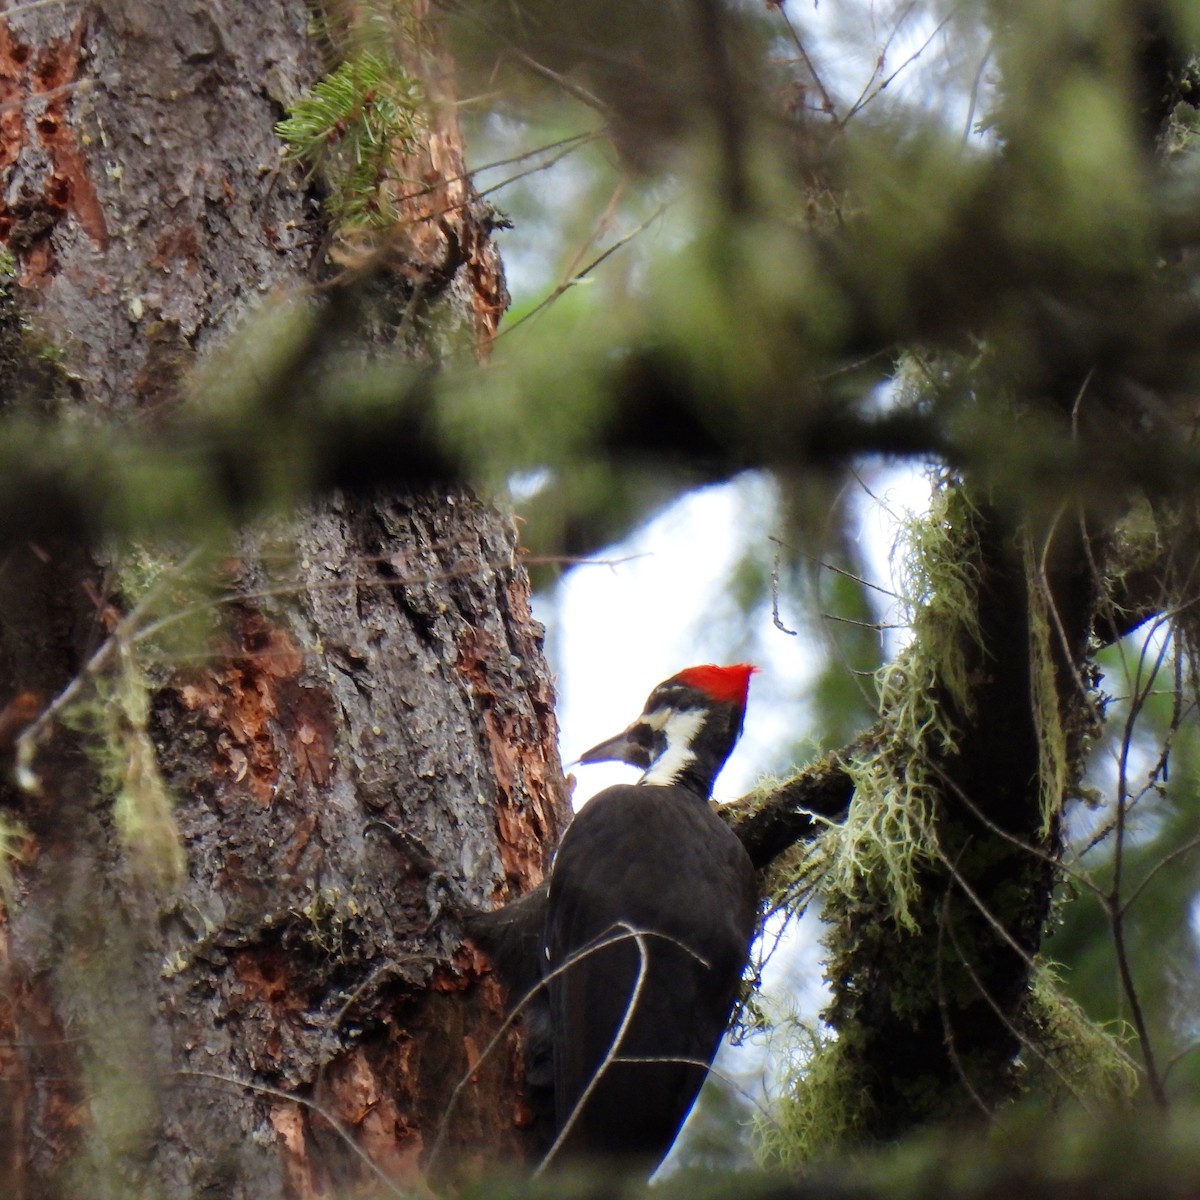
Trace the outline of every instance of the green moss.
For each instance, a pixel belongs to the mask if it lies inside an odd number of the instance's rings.
[[[1157,570],[1161,565],[1166,541],[1171,538],[1176,519],[1168,513],[1157,513],[1146,497],[1134,497],[1112,531],[1108,553],[1103,558],[1104,579],[1101,594],[1111,602],[1111,597],[1125,595],[1130,579],[1142,573]]]
[[[1176,84],[1176,93],[1178,100],[1168,120],[1166,128],[1160,140],[1161,155],[1167,163],[1185,169],[1190,168],[1200,142],[1200,56],[1193,56],[1182,73]]]
[[[960,729],[977,719],[972,693],[988,661],[978,617],[979,559],[977,516],[953,479],[940,478],[928,516],[909,525],[900,575],[915,638],[879,678],[881,734],[845,764],[856,786],[844,826],[829,828],[817,846],[823,914],[829,923],[829,977],[836,991],[827,1016],[837,1040],[813,1040],[810,1054],[798,1057],[777,1124],[764,1135],[764,1154],[770,1161],[791,1167],[860,1143],[865,1129],[887,1138],[916,1120],[934,1122],[955,1117],[971,1099],[957,1080],[969,1081],[989,1105],[998,1105],[1021,1090],[1053,1101],[1065,1095],[1103,1100],[1129,1097],[1137,1084],[1137,1070],[1118,1037],[1098,1027],[1058,992],[1048,968],[1036,968],[1027,991],[1011,997],[1011,1038],[977,1041],[966,1035],[953,1051],[953,1064],[937,1053],[946,1021],[970,1030],[995,982],[989,976],[999,950],[993,921],[1005,927],[1040,885],[1045,864],[1001,839],[961,835],[947,806],[943,763],[955,754]],[[1049,835],[1071,780],[1056,668],[1054,617],[1031,544],[1026,543],[1024,568],[1028,597],[1031,698],[1037,729],[1044,837]],[[986,916],[949,884],[948,871],[963,880],[986,880]],[[910,1062],[879,1039],[910,1037],[929,1050]],[[887,1062],[896,1066],[891,1077],[878,1077]],[[1017,1038],[1023,1048],[1014,1065]]]
[[[62,347],[36,326],[26,309],[16,275],[17,266],[10,253],[3,251],[0,255],[0,414],[16,410],[63,420],[73,419],[74,414],[65,401],[72,398],[79,381],[68,369]]]
[[[141,604],[161,589],[165,578],[172,566],[164,552],[150,545],[131,541],[122,547],[119,554],[112,556],[115,564],[117,591],[127,607],[132,608]]]
[[[207,568],[216,560],[219,543],[215,543],[203,554],[194,550],[186,553],[172,544],[128,541],[110,552],[109,561],[114,572],[116,598],[125,612],[138,612],[137,627],[127,634],[137,647],[138,660],[152,677],[159,669],[180,660],[198,662],[210,654],[214,635],[220,627],[222,616],[222,594],[217,573]]]
[[[104,783],[113,796],[113,818],[120,836],[131,855],[136,869],[167,888],[179,884],[186,871],[186,858],[173,814],[173,802],[160,771],[155,749],[147,729],[150,707],[150,683],[131,651],[122,648],[103,708],[103,718],[94,752]]]
[[[306,903],[300,907],[291,909],[289,914],[296,920],[290,927],[309,947],[323,954],[339,958],[344,957],[347,939],[352,936],[354,927],[363,921],[363,911],[354,895],[345,893],[339,888],[314,888]]]

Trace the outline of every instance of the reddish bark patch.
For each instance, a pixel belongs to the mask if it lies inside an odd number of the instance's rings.
[[[291,969],[292,961],[279,945],[260,945],[239,952],[232,957],[231,966],[236,982],[230,991],[228,1016],[238,1014],[247,1016],[243,1049],[255,1071],[268,1075],[276,1073],[284,1064],[294,1042],[288,1027],[301,1019],[309,1001]]]
[[[258,1000],[272,1007],[288,997],[289,987],[286,969],[288,960],[276,949],[254,949],[235,954],[233,961],[234,973],[240,983],[240,994],[248,1001]]]
[[[536,694],[528,697],[536,713],[535,720],[504,699],[505,684],[493,684],[488,667],[499,658],[499,648],[486,643],[484,634],[474,629],[460,642],[458,668],[469,682],[476,701],[482,709],[482,721],[491,756],[497,791],[496,818],[500,854],[507,878],[521,891],[540,883],[558,834],[556,808],[562,785],[554,739],[553,706],[548,685],[540,681],[533,686]],[[528,595],[523,592],[512,612],[528,611]]]
[[[469,228],[466,268],[477,331],[483,340],[480,352],[481,359],[490,351],[490,342],[495,336],[504,313],[509,306],[510,301],[499,256],[492,241],[473,221]]]
[[[311,1158],[309,1154],[306,1134],[307,1126],[305,1110],[298,1103],[275,1101],[269,1111],[269,1118],[282,1144],[282,1160],[287,1182],[287,1194],[291,1200],[316,1200],[325,1193],[317,1184]]]
[[[298,822],[294,830],[286,853],[280,863],[280,869],[284,874],[289,875],[296,869],[303,853],[310,843],[312,835],[316,828],[317,820],[316,815],[310,814]]]
[[[34,692],[21,692],[4,706],[0,711],[0,753],[11,752],[22,732],[38,718],[44,706],[44,701]]]
[[[465,164],[462,133],[453,96],[453,66],[447,54],[421,45],[412,64],[427,88],[427,101],[434,114],[430,130],[417,150],[409,154],[397,151],[392,171],[393,198],[398,218],[388,237],[389,262],[418,289],[440,289],[462,270],[468,283],[479,357],[486,356],[500,320],[509,302],[501,262],[483,221],[484,210],[475,196]],[[410,0],[409,15],[417,28],[430,20],[430,0]]]
[[[71,215],[99,249],[107,248],[108,234],[104,212],[68,112],[73,93],[79,83],[86,19],[79,19],[66,39],[53,42],[36,53],[30,45],[19,42],[6,24],[0,27],[0,170],[18,169],[22,153],[36,136],[50,163],[40,182],[32,175],[22,180],[16,195],[0,202],[0,239],[22,258],[23,284],[38,284],[54,269],[54,254],[49,242],[50,233]]]
[[[402,1115],[397,1105],[394,1089],[381,1078],[365,1049],[342,1056],[328,1073],[329,1097],[341,1120],[356,1132],[358,1144],[374,1164],[398,1185],[413,1184],[419,1177],[418,1169],[424,1146],[424,1139],[420,1129]]]
[[[164,228],[157,240],[154,256],[149,260],[149,265],[169,273],[177,266],[181,267],[185,274],[194,275],[199,270],[200,248],[194,227],[189,224],[180,224]]]
[[[13,1195],[23,1195],[18,1182],[35,1176],[46,1164],[32,1161],[25,1156],[32,1153],[47,1160],[61,1161],[71,1154],[87,1124],[90,1112],[80,1096],[78,1085],[77,1040],[68,1036],[58,1019],[47,978],[17,974],[12,967],[7,926],[0,924],[0,975],[6,982],[0,997],[0,1149],[0,1178],[16,1184]]]
[[[289,720],[292,753],[301,779],[309,776],[318,787],[325,788],[330,781],[336,737],[335,716],[332,700],[326,692],[315,688],[292,687],[282,689],[281,710]]]
[[[336,740],[335,704],[325,690],[300,683],[305,658],[285,630],[270,623],[262,614],[248,610],[238,614],[238,646],[230,648],[223,666],[202,673],[179,689],[184,706],[201,713],[206,724],[215,731],[214,742],[217,754],[213,769],[226,778],[248,787],[251,797],[262,806],[272,803],[286,768],[291,770],[296,785],[310,779],[319,787],[327,786],[331,778]]]
[[[30,54],[29,47],[16,43],[6,22],[0,25],[0,169],[7,169],[15,163],[25,142],[24,116],[22,111],[24,99],[21,83]]]
[[[429,985],[431,990],[441,993],[450,993],[466,991],[491,971],[490,960],[471,942],[465,942],[456,949],[450,962],[437,964],[430,978]]]

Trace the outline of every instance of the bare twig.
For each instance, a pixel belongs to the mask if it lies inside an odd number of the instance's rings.
[[[1156,1066],[1153,1046],[1129,960],[1124,921],[1126,910],[1121,901],[1124,851],[1128,809],[1128,762],[1134,727],[1145,701],[1141,681],[1152,635],[1147,635],[1143,642],[1134,683],[1134,699],[1125,722],[1120,753],[1112,887],[1108,899],[1110,925],[1117,968],[1123,993],[1130,1007],[1130,1015],[1139,1043],[1152,1096],[1159,1107],[1165,1109],[1168,1103],[1161,1077]],[[1163,640],[1146,687],[1151,687],[1172,640],[1168,637]]]
[[[629,1056],[619,1055],[613,1059],[613,1065],[641,1064],[646,1065],[665,1064],[691,1066],[701,1068],[715,1079],[719,1080],[740,1096],[764,1118],[771,1119],[773,1115],[769,1107],[731,1076],[702,1059],[683,1056]]]
[[[868,96],[866,87],[840,124],[844,125],[855,115],[886,90],[895,79],[922,56],[924,52],[935,39],[957,14],[957,5],[934,29],[918,49],[908,56],[903,63],[881,81],[875,89]]]
[[[477,193],[479,198],[485,198],[521,180],[550,169],[578,150],[603,136],[602,130],[591,133],[573,136],[551,145],[558,150],[546,159],[484,188]],[[507,160],[500,160],[496,163],[473,169],[458,178],[472,177],[480,171],[547,152],[547,146]],[[454,179],[446,179],[426,190],[433,190]],[[424,193],[413,193],[414,198]]]
[[[994,50],[994,44],[993,39],[989,38],[986,51],[981,58],[970,89],[968,110],[964,125],[962,141],[963,148],[967,146],[971,134],[985,72]]]
[[[923,760],[923,765],[935,773],[943,784],[948,787],[958,800],[984,827],[991,834],[1023,851],[1034,858],[1058,869],[1082,887],[1090,891],[1103,903],[1106,899],[1104,891],[1087,876],[1064,863],[1058,855],[1023,840],[993,821],[983,810],[979,808],[957,781],[953,779],[941,764],[928,757]]]
[[[586,957],[624,941],[634,940],[639,951],[639,971],[636,984],[621,1025],[607,1055],[578,1103],[570,1121],[553,1145],[539,1168],[539,1173],[556,1151],[603,1070],[610,1064],[627,1026],[639,995],[647,959],[645,945],[647,938],[657,938],[673,944],[705,966],[710,965],[693,950],[669,935],[650,930],[639,930],[619,922],[611,928],[622,931],[603,935],[547,973],[515,1004],[472,1066],[459,1079],[452,1090],[443,1113],[427,1162],[427,1170],[436,1162],[444,1147],[449,1127],[449,1120],[461,1096],[481,1064],[490,1057],[514,1023],[550,982],[567,972]]]
[[[875,622],[859,620],[833,613],[822,611],[820,615],[823,620],[850,625],[878,632],[882,632],[886,630],[895,630],[910,629],[910,624],[903,622]],[[866,673],[872,675],[876,673],[871,671]]]
[[[846,122],[867,102],[865,98],[876,78],[881,75],[892,43],[898,35],[900,29],[916,6],[916,0],[910,0],[904,10],[898,14],[876,56],[872,71],[846,116]]]
[[[1194,1042],[1179,1051],[1171,1057],[1166,1066],[1163,1073],[1163,1077],[1164,1085],[1172,1069],[1182,1060],[1187,1057],[1200,1048],[1200,1042]]]
[[[1011,1021],[1009,1017],[984,985],[973,965],[955,936],[953,928],[948,926],[947,931],[958,962],[967,973],[982,999],[989,1006],[1005,1028],[1013,1035],[1021,1046],[1035,1057],[1055,1075],[1085,1112],[1094,1112],[1086,1096],[1077,1089],[1070,1080],[1037,1043]],[[1127,1062],[1136,1068],[1137,1064],[1131,1059],[1126,1058]]]
[[[872,582],[844,568],[790,545],[778,537],[772,536],[768,540],[779,546],[799,555],[807,559],[817,567],[851,580],[861,586],[880,593],[898,602],[902,598],[893,590]]]
[[[771,576],[772,602],[772,619],[774,627],[790,636],[797,636],[797,631],[784,625],[780,615],[780,569],[781,553],[778,549],[773,560]]]
[[[537,61],[524,51],[509,43],[508,50],[515,58],[535,73],[553,83],[568,95],[605,116],[609,113],[609,108],[600,98],[583,86]]]
[[[838,121],[836,107],[831,95],[825,86],[800,37],[783,4],[776,5],[776,10],[782,18],[788,30],[789,35],[796,47],[801,59],[821,94],[823,110]]]
[[[518,319],[500,329],[492,339],[493,343],[509,334],[532,318],[538,315],[586,277],[611,256],[632,241],[658,220],[669,207],[669,203],[663,203],[651,215],[600,253],[576,273],[559,284],[533,308]]]
[[[648,968],[648,952],[644,932],[622,922],[618,926],[634,939],[638,951],[639,959],[637,976],[619,1026],[598,1068],[593,1074],[543,1159],[534,1173],[535,1178],[542,1174],[564,1145],[588,1101],[606,1072],[613,1062],[637,1009]],[[600,943],[600,946],[613,944],[609,941]]]

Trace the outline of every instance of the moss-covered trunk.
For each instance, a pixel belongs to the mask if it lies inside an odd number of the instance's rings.
[[[918,541],[912,566],[923,601],[915,617],[915,640],[885,680],[881,734],[848,769],[858,785],[841,842],[834,842],[834,878],[826,904],[833,999],[828,1015],[839,1039],[829,1050],[837,1070],[819,1070],[805,1086],[815,1114],[811,1150],[841,1130],[856,1138],[890,1139],[921,1123],[987,1116],[1018,1091],[1017,1056],[1039,1018],[1036,966],[1055,886],[1061,804],[1074,780],[1090,711],[1084,657],[1093,602],[1088,563],[1075,521],[1038,531],[1012,529],[998,512],[972,502],[964,484],[946,482]],[[821,1098],[822,1079],[832,1079],[837,1093]],[[823,1125],[818,1111],[825,1102],[837,1109]]]

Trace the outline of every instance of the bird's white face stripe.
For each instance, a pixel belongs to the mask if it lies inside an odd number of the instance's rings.
[[[640,780],[641,784],[666,785],[674,783],[687,766],[695,760],[696,756],[691,747],[695,738],[708,715],[707,710],[698,708],[680,711],[665,709],[661,726],[666,742],[665,750],[650,766]]]
[[[639,719],[638,723],[643,724],[655,731],[661,730],[666,724],[671,716],[676,715],[675,711],[669,708],[661,708],[648,713],[644,713]]]

